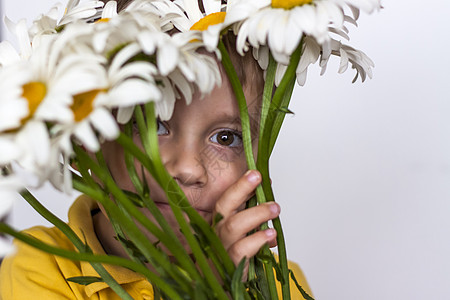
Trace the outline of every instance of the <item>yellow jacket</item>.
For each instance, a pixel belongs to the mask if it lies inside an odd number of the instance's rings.
[[[16,253],[3,261],[0,271],[0,299],[7,300],[16,300],[43,299],[47,300],[56,299],[76,299],[107,300],[120,299],[105,283],[99,282],[84,286],[71,282],[66,281],[66,278],[81,276],[99,276],[89,263],[73,261],[42,252],[23,243],[15,240]],[[95,254],[105,254],[103,249],[95,233],[91,215],[91,211],[98,208],[96,202],[86,196],[82,196],[74,202],[69,211],[69,225],[80,238],[85,239]],[[142,276],[122,267],[105,265],[106,269],[125,290],[135,299],[153,299],[153,290],[151,284]],[[76,251],[75,247],[59,229],[38,226],[30,229],[25,232],[46,243],[68,250]],[[290,263],[289,267],[293,270],[298,281],[307,292],[311,294],[309,287],[298,265]],[[303,299],[291,280],[291,287],[293,299]]]

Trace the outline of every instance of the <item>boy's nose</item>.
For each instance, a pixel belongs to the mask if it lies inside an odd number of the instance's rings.
[[[169,173],[180,185],[201,188],[206,184],[207,180],[207,171],[201,161],[200,157],[195,149],[174,149],[174,151],[170,151],[171,153],[162,154],[163,162],[166,168]]]

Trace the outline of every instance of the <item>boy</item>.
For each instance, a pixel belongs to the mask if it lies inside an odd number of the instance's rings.
[[[261,175],[255,170],[247,171],[242,142],[239,112],[232,88],[222,68],[222,85],[214,89],[211,94],[201,99],[198,93],[194,94],[192,103],[188,105],[182,100],[177,100],[172,118],[165,122],[158,122],[159,146],[162,160],[169,173],[178,183],[193,207],[210,223],[217,212],[224,217],[216,226],[216,232],[236,265],[242,258],[254,256],[263,245],[276,246],[276,232],[273,228],[246,235],[261,224],[279,216],[280,208],[277,203],[268,203],[244,210],[245,204],[261,181]],[[0,274],[0,294],[2,299],[118,299],[113,291],[104,283],[94,283],[85,287],[71,282],[66,282],[66,278],[81,276],[99,276],[88,263],[76,262],[41,252],[17,242],[17,254],[4,260]],[[114,231],[102,207],[87,197],[83,196],[76,200],[69,212],[69,224],[76,233],[88,243],[95,253],[128,257],[120,244],[116,239]],[[250,110],[250,115],[258,115],[260,100],[264,82],[262,72],[250,54],[243,58],[231,51],[235,66],[242,66],[239,75]],[[150,284],[145,278],[121,267],[104,266],[134,299],[153,299],[153,292]],[[127,172],[121,147],[114,142],[107,142],[102,147],[111,175],[123,190],[134,190]],[[152,198],[181,240],[186,245],[168,204],[164,192],[150,176],[146,174]],[[69,250],[75,250],[73,246],[57,228],[34,227],[26,232],[45,242]],[[300,271],[291,265],[302,285],[309,291]],[[134,137],[135,143],[142,147],[137,132]],[[298,292],[293,292],[293,299],[302,299]],[[118,1],[119,8],[131,1]],[[155,221],[149,211],[144,211],[150,220]],[[153,236],[147,235],[152,242],[157,242]],[[257,144],[254,140],[254,152]],[[258,124],[252,124],[256,129]]]

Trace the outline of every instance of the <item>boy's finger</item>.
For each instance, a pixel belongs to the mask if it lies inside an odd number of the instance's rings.
[[[226,217],[235,212],[248,200],[253,193],[258,184],[261,182],[261,176],[259,172],[255,170],[249,170],[235,183],[229,187],[217,202],[215,206],[215,211]]]
[[[274,202],[262,204],[242,211],[229,217],[229,218],[217,227],[217,232],[225,247],[226,248],[241,239],[244,238],[247,233],[256,228],[261,224],[279,216],[280,210],[280,206]]]
[[[276,230],[271,228],[263,231],[259,231],[240,240],[231,246],[228,250],[228,252],[233,261],[236,265],[245,257],[249,258],[255,256],[262,246],[266,244],[271,244],[276,237]]]

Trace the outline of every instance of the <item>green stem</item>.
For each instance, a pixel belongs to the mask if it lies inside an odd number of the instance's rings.
[[[86,184],[82,177],[81,177],[74,173],[72,173],[72,182],[73,188],[83,194],[85,194],[91,198],[96,200],[100,199],[104,197],[104,195],[103,191],[94,188]]]
[[[269,112],[270,105],[273,94],[273,90],[276,70],[277,64],[272,55],[269,52],[269,64],[267,68],[261,107],[259,135],[262,135]],[[259,262],[255,262],[255,258],[251,258],[249,266],[249,272],[248,276],[249,280],[256,278],[257,274],[257,270],[255,270],[260,264]],[[252,197],[247,204],[247,208],[257,206],[257,197]],[[267,282],[261,282],[263,279],[259,279],[264,291],[263,295],[268,293]],[[259,137],[258,142],[258,149],[262,148],[263,141],[261,137]],[[259,154],[258,159],[259,161]],[[260,170],[260,168],[257,169]]]
[[[173,288],[157,275],[153,273],[144,266],[127,259],[110,255],[96,255],[89,253],[79,253],[51,246],[31,236],[17,232],[9,226],[3,223],[0,223],[0,232],[6,233],[27,244],[38,249],[51,254],[77,261],[84,261],[97,263],[101,263],[120,266],[142,274],[157,285],[162,290],[172,299],[182,299]]]
[[[265,125],[261,135],[260,132],[260,138],[262,138],[262,148],[257,151],[263,151],[262,153],[258,153],[258,158],[263,157],[268,159],[271,153],[268,148],[268,146],[271,142],[273,135],[277,136],[281,125],[276,128],[278,130],[274,133],[274,123],[278,114],[286,114],[281,109],[282,105],[281,104],[288,88],[292,87],[292,83],[295,78],[296,74],[296,70],[302,54],[303,42],[303,38],[299,45],[296,49],[291,56],[289,65],[277,89],[276,90],[272,100]],[[289,101],[286,102],[289,104]]]
[[[259,135],[261,135],[264,131],[266,121],[269,114],[269,110],[273,94],[273,90],[275,79],[277,64],[272,55],[269,53],[269,63],[268,67],[266,71],[266,76],[265,80],[261,110],[260,124]],[[259,141],[259,148],[261,148],[263,140],[260,138]]]
[[[298,65],[302,54],[303,42],[303,38],[299,45],[292,55],[287,69],[279,85],[274,94],[265,126],[260,137],[260,147],[258,150],[258,167],[262,172],[263,180],[262,185],[268,201],[275,201],[272,188],[270,184],[269,171],[269,159],[271,154],[283,122],[286,113],[281,109],[283,106],[288,107],[295,81],[296,71]],[[287,261],[286,247],[281,222],[279,218],[275,218],[272,223],[277,232],[277,240],[280,268],[283,276],[282,293],[283,299],[290,299],[289,272]]]
[[[166,245],[172,254],[190,275],[196,282],[201,282],[202,279],[190,257],[184,249],[184,247],[176,236],[173,230],[165,218],[147,192],[143,196],[143,200],[145,205],[158,223],[163,231],[168,235],[169,245]],[[145,141],[145,145],[149,145],[150,149],[154,147],[150,146],[158,143],[157,136],[155,142],[152,132],[156,132],[156,121],[152,124],[145,125],[144,116],[140,107],[138,105],[135,109],[135,116],[141,135],[141,139]],[[133,156],[130,152],[124,149],[127,156]],[[151,162],[151,153],[147,152],[147,156]],[[154,116],[154,112],[149,112],[149,114]],[[147,116],[148,120],[149,116]]]
[[[222,57],[222,64],[226,72],[236,97],[239,110],[240,114],[244,149],[246,161],[249,169],[256,170],[256,165],[253,153],[252,140],[251,133],[250,120],[246,101],[242,86],[230,58],[228,53],[222,41],[219,41],[218,47],[221,53]],[[256,195],[259,203],[266,203],[264,194],[261,187],[259,185],[256,190]]]
[[[198,225],[203,231],[211,245],[222,260],[226,269],[227,273],[231,274],[234,272],[235,268],[234,264],[229,256],[222,243],[210,226],[196,210],[192,208],[178,185],[168,173],[164,170],[161,171],[165,173],[164,178],[156,177],[155,178],[160,186],[167,186],[169,190],[174,192],[170,193],[173,197],[177,197],[176,201],[183,210],[188,216],[191,222]],[[130,152],[151,174],[159,174],[152,162],[133,142],[129,137],[121,133],[116,140],[125,150]]]
[[[186,197],[178,185],[168,173],[161,160],[159,152],[157,132],[155,127],[157,123],[153,103],[145,104],[147,120],[147,124],[143,124],[143,118],[140,107],[136,107],[136,114],[139,129],[141,133],[141,137],[145,150],[156,168],[157,172],[151,175],[157,180],[161,187],[168,187],[164,189],[170,206],[183,234],[186,239],[197,262],[206,280],[218,299],[229,299],[209,265],[208,261],[197,240],[193,234],[191,228],[187,222],[180,207],[179,199],[184,199],[183,203],[188,203]],[[174,190],[170,186],[177,186],[177,193],[168,192]]]
[[[287,262],[286,246],[280,218],[278,217],[272,220],[272,224],[277,231],[277,244],[278,248],[280,269],[282,270],[284,284],[282,286],[283,299],[290,299],[289,276],[289,272]],[[263,177],[262,186],[268,202],[271,201],[275,201],[273,192],[269,177],[265,177],[263,176],[270,173],[268,169],[269,163],[268,156],[258,157],[258,168],[262,171]],[[273,143],[269,144],[270,150],[266,153],[270,156],[277,136],[285,116],[285,113],[280,112],[276,116],[272,126],[273,129],[272,134]],[[295,83],[295,80],[291,80],[292,85],[290,87],[286,92],[282,102],[289,101],[292,93],[292,89]],[[264,137],[260,139],[266,139]],[[260,152],[264,154],[264,151]]]
[[[83,181],[83,179],[75,174],[72,174],[73,182],[73,186],[75,189],[93,199],[100,199],[106,195],[100,190],[89,187]],[[121,236],[125,237],[126,235],[118,221],[115,219],[109,211],[106,211],[108,217],[115,232],[117,236]],[[133,256],[133,252],[119,239],[119,241],[130,258],[136,262],[142,263],[143,262]]]
[[[135,188],[139,195],[143,195],[144,191],[144,188],[140,178],[136,170],[134,163],[134,157],[128,153],[129,152],[124,151],[124,158],[127,169],[128,172],[131,180]],[[125,126],[124,129],[125,134],[132,138],[133,135],[133,127],[131,119]]]
[[[241,121],[244,148],[246,159],[249,169],[256,169],[256,164],[253,155],[249,115],[245,97],[242,86],[240,82],[235,69],[232,63],[228,53],[222,41],[220,39],[218,47],[222,56],[222,65],[223,65],[236,97],[239,108]],[[275,279],[272,271],[273,267],[271,260],[266,262],[265,261],[267,282],[268,282],[271,299],[278,299],[278,296],[276,288]],[[256,195],[259,203],[267,202],[262,188],[260,184],[256,189]],[[262,226],[262,229],[268,228],[267,222]],[[267,246],[263,247],[263,251],[268,248]]]
[[[122,237],[118,239],[119,243],[121,244],[124,250],[131,259],[137,262],[144,263],[144,261],[137,257],[131,248],[126,243],[123,239],[126,239],[126,233],[123,229],[120,223],[113,217],[109,211],[106,211],[109,220],[117,237]],[[100,167],[112,177],[111,173],[109,172],[109,168],[104,157],[101,148],[95,155]],[[126,209],[122,206],[120,202],[116,203],[126,217],[126,218],[130,219],[132,218]],[[131,178],[132,173],[129,177]]]
[[[270,138],[269,149],[269,155],[271,155],[283,123],[286,115],[284,108],[288,108],[292,95],[296,80],[292,78],[285,91],[284,95],[280,104],[282,111],[277,114],[274,120],[272,127],[272,134]]]
[[[126,230],[131,239],[149,262],[162,274],[168,274],[179,283],[182,288],[188,293],[193,288],[186,282],[186,278],[170,262],[165,255],[152,244],[134,222],[125,216],[109,197],[102,197],[102,199],[96,199],[104,206],[106,210],[110,212],[112,217],[116,219]],[[108,172],[104,170],[98,165],[82,150],[78,147],[74,147],[75,153],[84,166],[88,166],[100,179],[104,183],[106,188],[110,191],[116,200],[140,223],[155,236],[165,242],[165,235],[141,212],[133,204],[122,191],[118,188],[113,179],[109,176]]]
[[[92,196],[90,198],[97,199],[101,199],[106,198],[107,192],[102,190],[98,184],[94,181],[86,166],[82,163],[83,160],[79,158],[76,161],[78,169],[82,176],[80,179],[85,182],[98,192],[98,195]],[[117,237],[125,237],[125,234],[120,225],[115,218],[114,218],[109,210],[106,211],[107,216],[115,232]],[[96,153],[97,160],[101,166],[105,170],[109,170],[108,166],[105,161],[101,150]],[[122,239],[118,239],[124,250],[133,261],[138,261],[133,255],[133,253],[124,243]],[[126,218],[130,219],[129,215],[122,209],[122,213],[126,214]],[[82,151],[78,146],[74,146],[76,151]]]
[[[268,283],[266,279],[265,272],[264,264],[260,260],[255,257],[255,269],[257,278],[261,278],[258,281],[258,287],[263,295],[264,299],[270,299],[270,293]]]

